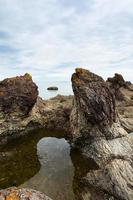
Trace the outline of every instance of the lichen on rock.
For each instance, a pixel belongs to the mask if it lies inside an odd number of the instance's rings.
[[[0,190],[0,200],[53,200],[41,192],[31,189],[28,189],[24,188],[20,189],[15,187],[12,187],[4,190]]]

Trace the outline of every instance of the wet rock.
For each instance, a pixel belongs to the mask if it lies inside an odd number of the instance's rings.
[[[17,188],[15,187],[11,187],[13,188],[9,188],[4,190],[0,190],[0,200],[52,200],[52,199],[48,197],[44,194],[41,192],[35,190],[22,188],[22,189]]]
[[[83,152],[89,159],[91,158],[98,166],[100,170],[90,170],[86,178],[86,184],[93,186],[98,189],[105,191],[117,199],[121,199],[130,200],[133,198],[133,170],[132,166],[133,161],[132,154],[133,151],[132,146],[132,141],[128,134],[122,127],[119,121],[116,109],[114,95],[112,91],[106,82],[100,77],[86,70],[78,68],[72,77],[72,83],[74,94],[74,104],[73,109],[71,115],[71,140],[75,146]]]

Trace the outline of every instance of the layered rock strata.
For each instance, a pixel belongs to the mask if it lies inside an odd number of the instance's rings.
[[[121,125],[117,114],[115,102],[115,97],[113,93],[107,83],[100,77],[84,69],[78,68],[72,76],[72,84],[74,95],[74,104],[73,109],[71,115],[71,140],[75,147],[79,148],[87,157],[93,159],[94,162],[99,166],[99,170],[92,170],[86,175],[85,182],[110,194],[117,199],[122,199],[129,200],[133,199],[133,156],[132,137],[125,131]]]

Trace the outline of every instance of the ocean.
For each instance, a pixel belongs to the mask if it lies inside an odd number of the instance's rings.
[[[40,80],[42,81],[37,81],[36,83],[38,86],[39,92],[39,96],[43,98],[43,99],[47,99],[57,96],[58,94],[63,95],[73,95],[72,86],[70,81],[47,81],[43,80],[45,81]],[[58,89],[57,91],[50,91],[46,89],[51,86],[55,86],[59,88]]]

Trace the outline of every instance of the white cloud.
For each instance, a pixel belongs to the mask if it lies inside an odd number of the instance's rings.
[[[4,32],[10,37],[6,38],[0,38],[0,45],[4,45],[11,50],[3,54],[0,47],[0,78],[14,75],[29,72],[36,78],[45,79],[51,78],[55,80],[70,80],[71,74],[76,66],[83,66],[101,75],[105,78],[116,72],[123,73],[126,79],[133,81],[131,74],[133,74],[133,57],[132,59],[133,51],[133,1],[131,0],[82,0],[67,0],[67,2],[63,0],[40,0],[36,1],[30,0],[0,0],[0,19],[1,23],[0,32]]]

